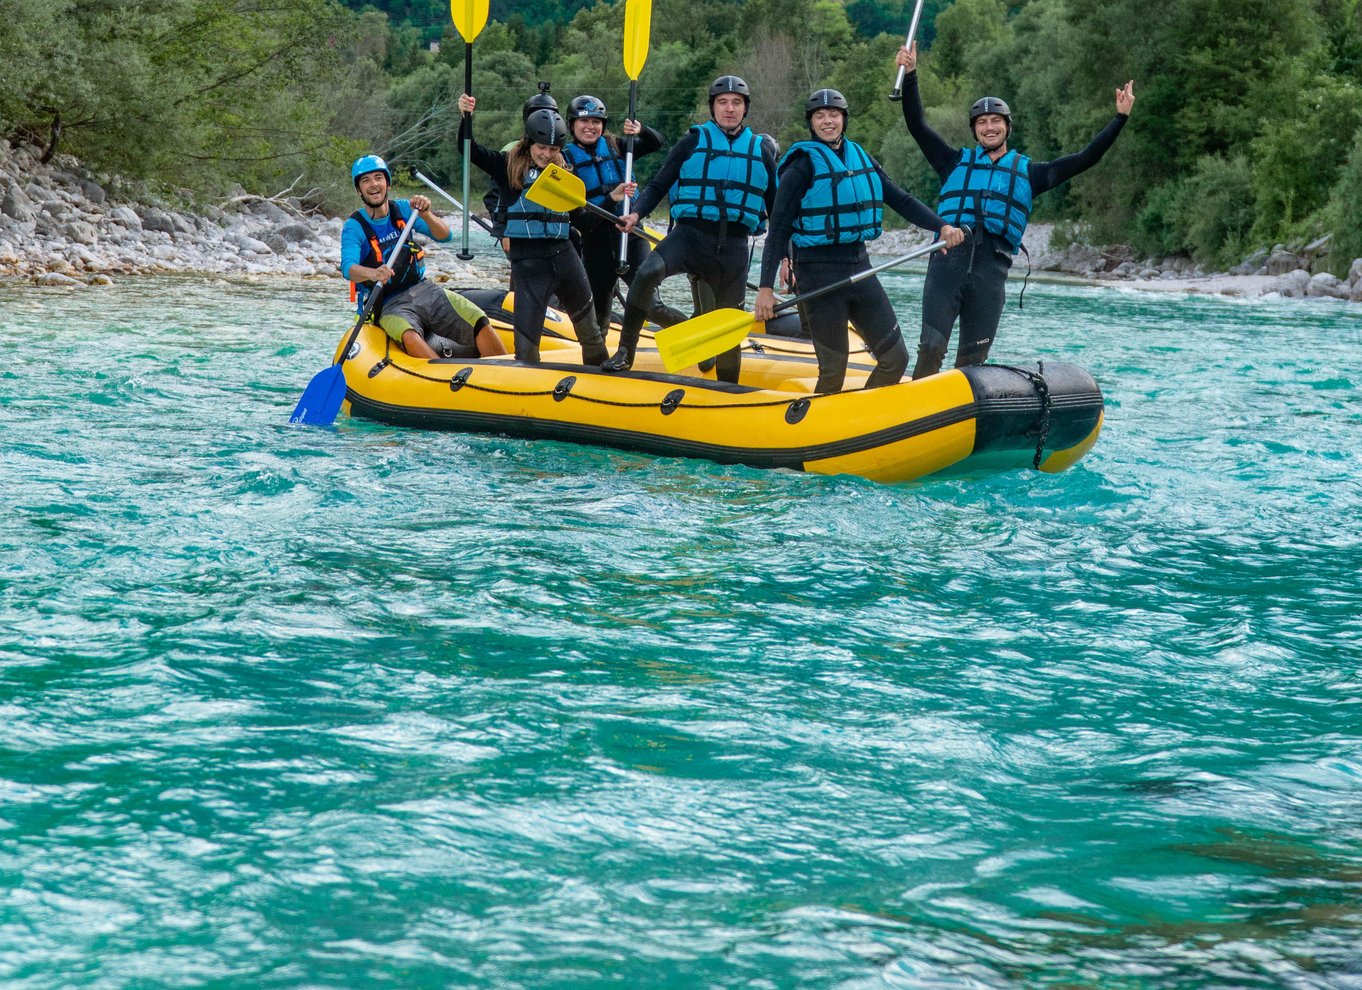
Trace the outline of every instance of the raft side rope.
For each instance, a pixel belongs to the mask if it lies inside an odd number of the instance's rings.
[[[555,397],[558,401],[567,398],[599,405],[623,408],[658,408],[669,415],[684,405],[670,395],[660,401],[630,402],[577,394],[573,392],[561,393],[558,387],[536,390],[515,390],[477,384],[462,378],[458,384],[458,390],[470,389],[488,394],[522,398],[537,397]],[[754,402],[693,405],[683,406],[688,410],[702,411],[794,406],[800,403],[808,403],[839,393],[819,393],[811,395],[801,395],[793,399],[779,399]],[[428,375],[393,362],[389,359],[390,341],[383,360],[376,365],[370,376],[388,368],[422,381],[448,385],[452,379]],[[471,368],[463,369],[471,372]]]

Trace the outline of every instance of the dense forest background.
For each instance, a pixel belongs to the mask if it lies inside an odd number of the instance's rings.
[[[952,142],[967,142],[966,107],[981,94],[1002,95],[1015,110],[1014,147],[1045,160],[1081,148],[1113,114],[1115,88],[1134,78],[1137,101],[1130,126],[1100,166],[1040,200],[1039,218],[1057,221],[1068,236],[1098,243],[1126,242],[1148,255],[1187,253],[1207,264],[1228,265],[1257,247],[1329,236],[1335,271],[1362,253],[1362,0],[1183,0],[1162,5],[1130,0],[926,0],[920,31],[921,87],[932,124]],[[13,142],[32,142],[46,157],[71,152],[93,169],[213,197],[238,184],[257,192],[274,192],[296,180],[322,189],[337,209],[349,202],[347,163],[370,149],[454,183],[460,173],[455,100],[463,84],[464,45],[438,0],[0,0],[0,131]],[[704,88],[717,73],[737,72],[754,87],[751,124],[787,143],[803,134],[802,102],[812,89],[828,84],[843,91],[853,104],[850,132],[917,196],[932,202],[936,186],[887,95],[912,5],[896,0],[653,0],[650,55],[639,81],[639,117],[674,140],[705,113]],[[518,136],[520,103],[545,79],[560,103],[587,91],[607,101],[617,131],[629,85],[621,63],[624,0],[491,0],[492,18],[473,47],[479,139],[497,145]]]

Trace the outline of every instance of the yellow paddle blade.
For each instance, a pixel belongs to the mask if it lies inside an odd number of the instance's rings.
[[[626,73],[631,80],[637,81],[647,59],[650,33],[650,21],[652,0],[626,0],[625,9],[623,60]]]
[[[754,325],[755,317],[751,313],[736,309],[718,309],[657,331],[655,341],[664,366],[668,372],[676,372],[723,353],[740,344]]]
[[[472,44],[485,26],[489,15],[489,0],[451,0],[451,12],[453,23],[466,43]]]
[[[549,164],[526,192],[527,198],[547,209],[559,212],[568,212],[583,206],[586,201],[584,183],[580,178],[556,165]]]

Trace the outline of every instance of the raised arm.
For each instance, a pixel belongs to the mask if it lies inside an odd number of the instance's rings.
[[[463,93],[459,98],[458,103],[462,116],[458,138],[460,145],[467,138],[470,143],[470,159],[474,165],[500,183],[506,180],[506,154],[483,146],[473,136],[473,118],[476,106],[476,98]]]
[[[900,47],[895,63],[902,66],[906,71],[901,103],[903,117],[908,130],[932,168],[944,179],[954,167],[959,156],[959,150],[948,143],[927,124],[918,84],[916,69],[916,41],[911,48]]]
[[[1128,120],[1135,100],[1132,80],[1116,92],[1116,114],[1083,150],[1051,161],[1031,164],[1030,177],[1033,194],[1038,194],[1052,188],[1090,168],[1101,159],[1114,143]]]

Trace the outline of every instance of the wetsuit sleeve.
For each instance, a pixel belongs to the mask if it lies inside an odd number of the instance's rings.
[[[1090,144],[1080,152],[1042,163],[1031,162],[1029,176],[1033,195],[1046,191],[1072,178],[1096,164],[1112,146],[1128,119],[1127,115],[1117,114],[1094,138]]]
[[[903,115],[907,128],[932,168],[944,180],[954,168],[960,152],[949,144],[927,124],[923,105],[918,87],[918,76],[915,70],[905,76],[901,105]]]
[[[698,137],[695,131],[689,131],[672,149],[661,167],[652,180],[640,193],[632,208],[632,212],[636,212],[641,219],[648,216],[659,203],[679,177],[682,165],[694,151],[698,144]]]
[[[461,122],[458,138],[460,145],[467,138],[470,143],[470,159],[474,165],[494,179],[499,185],[506,181],[507,172],[506,165],[509,157],[506,153],[494,150],[480,144],[472,135],[472,115],[465,115]]]
[[[771,142],[763,140],[761,145],[763,163],[770,177],[764,196],[766,213],[768,217],[772,216],[777,192],[777,165],[776,156]]]
[[[653,153],[661,149],[665,142],[663,136],[656,130],[645,125],[635,139],[635,157],[639,158]]]
[[[774,288],[781,260],[787,255],[790,240],[800,204],[812,182],[813,170],[807,154],[796,154],[789,159],[780,173],[774,203],[771,209],[769,226],[763,251],[759,287]]]
[[[917,199],[888,177],[878,162],[873,163],[883,185],[885,205],[892,209],[907,221],[925,230],[936,233],[947,223],[930,208]]]
[[[342,228],[341,237],[341,253],[339,266],[342,277],[349,280],[349,273],[351,266],[359,263],[364,256],[366,248],[366,241],[365,236],[358,223],[352,218],[347,218]]]

